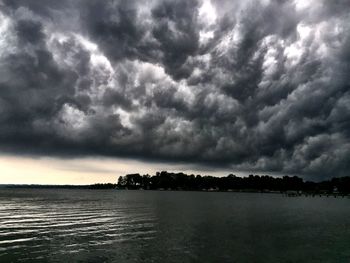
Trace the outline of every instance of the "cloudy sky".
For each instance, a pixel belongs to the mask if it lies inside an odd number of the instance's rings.
[[[114,181],[115,177],[130,171],[141,172],[161,169],[191,171],[214,174],[220,172],[286,174],[296,174],[308,179],[319,179],[349,175],[350,155],[350,0],[158,0],[143,1],[121,0],[0,0],[0,177],[2,182],[84,183],[94,181]]]

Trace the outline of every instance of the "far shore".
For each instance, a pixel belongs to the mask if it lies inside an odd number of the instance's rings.
[[[250,175],[246,177],[241,177],[231,174],[221,177],[217,177],[206,175],[199,175],[162,171],[152,175],[146,174],[142,175],[138,173],[119,176],[117,183],[100,183],[85,185],[56,185],[34,184],[1,184],[0,188],[5,189],[77,189],[104,190],[117,190],[148,191],[152,190],[157,191],[185,191],[208,192],[224,192],[247,193],[258,193],[281,194],[289,197],[312,196],[341,197],[350,196],[350,177],[341,177],[319,182],[307,181],[297,176],[292,176],[274,177],[267,175]]]
[[[350,194],[340,193],[318,192],[289,191],[272,191],[264,189],[263,190],[255,189],[230,189],[226,190],[212,189],[203,189],[199,190],[189,189],[165,189],[161,188],[157,189],[145,189],[141,188],[137,189],[119,188],[117,184],[106,183],[106,184],[79,185],[57,185],[35,184],[0,184],[0,190],[3,189],[46,189],[79,190],[97,190],[120,191],[156,191],[189,192],[199,192],[222,193],[248,193],[271,194],[278,194],[283,195],[287,197],[332,197],[336,198],[339,197],[343,198],[346,197],[350,198]]]

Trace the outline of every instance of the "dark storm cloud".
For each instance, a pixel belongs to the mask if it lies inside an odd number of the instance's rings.
[[[28,153],[47,155],[96,155],[127,156],[157,160],[196,162],[213,166],[228,166],[235,170],[291,173],[320,178],[347,175],[350,164],[350,91],[349,87],[350,47],[349,4],[345,1],[283,1],[279,0],[243,1],[215,0],[167,1],[163,0],[143,1],[16,1],[0,1],[0,124],[0,139],[1,149],[17,154]]]

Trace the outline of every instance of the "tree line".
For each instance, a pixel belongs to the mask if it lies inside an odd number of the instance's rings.
[[[152,176],[148,174],[142,175],[138,173],[125,175],[119,177],[116,187],[120,189],[168,190],[181,190],[204,191],[252,191],[269,192],[273,191],[277,192],[294,191],[298,191],[318,193],[332,193],[336,192],[343,193],[350,193],[350,177],[334,178],[330,180],[319,182],[304,181],[301,177],[293,176],[274,177],[267,175],[250,175],[247,177],[240,177],[233,174],[223,177],[205,176],[181,173],[174,173],[163,171]]]

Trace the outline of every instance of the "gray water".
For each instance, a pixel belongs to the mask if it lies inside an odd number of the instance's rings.
[[[0,262],[182,262],[345,262],[350,262],[350,199],[346,198],[306,197],[290,198],[277,194],[221,193],[194,192],[142,191],[127,191],[107,190],[103,191],[79,190],[11,189],[13,190],[0,190]]]

